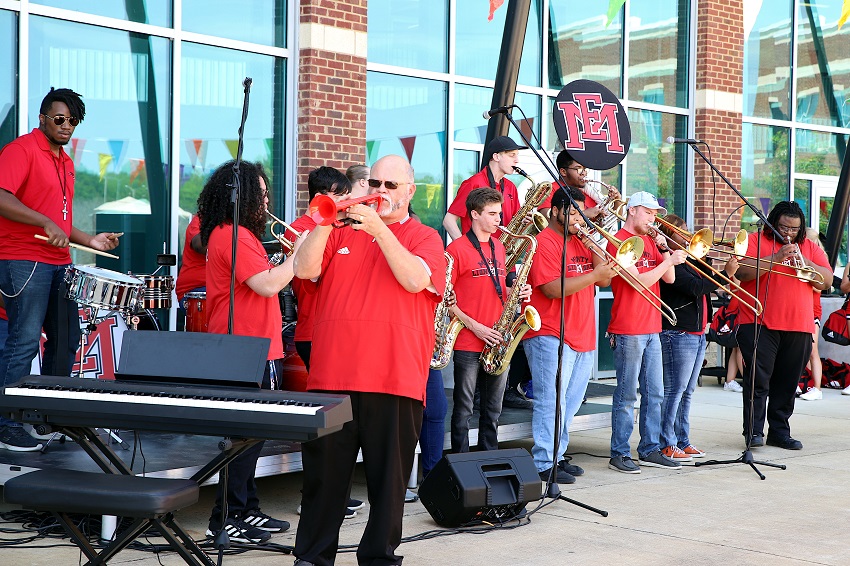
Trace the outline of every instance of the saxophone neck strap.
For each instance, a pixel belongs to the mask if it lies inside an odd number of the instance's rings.
[[[495,252],[495,246],[492,237],[488,239],[491,253],[491,261],[488,261],[483,252],[480,242],[471,228],[466,235],[480,256],[493,284],[501,303],[504,305],[503,291],[498,276],[498,265]]]

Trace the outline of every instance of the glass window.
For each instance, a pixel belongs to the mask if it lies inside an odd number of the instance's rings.
[[[844,149],[848,140],[846,135],[800,129],[797,129],[795,134],[796,138],[795,171],[799,173],[839,176],[844,156]]]
[[[608,2],[577,2],[573,0],[549,0],[549,44],[548,71],[550,88],[559,89],[575,79],[588,79],[601,83],[617,95],[621,97],[622,53],[623,49],[622,18],[622,8],[609,27],[605,27]]]
[[[98,0],[32,0],[30,2],[54,7],[82,12],[140,23],[146,23],[159,26],[172,26],[172,2],[168,0],[126,0],[122,2]]]
[[[508,6],[507,2],[497,10],[492,21],[487,20],[487,4],[483,2],[456,2],[456,55],[455,72],[459,75],[495,80]],[[540,80],[542,60],[540,5],[542,0],[532,0],[521,58],[518,80],[518,84],[532,86],[540,86]]]
[[[268,174],[272,185],[270,193],[271,209],[283,219],[282,200],[283,191],[280,181],[283,177],[281,159],[283,148],[285,61],[269,56],[189,43],[184,43],[182,49],[181,93],[180,188],[179,202],[182,210],[194,213],[197,209],[197,199],[209,175],[221,164],[236,157],[238,142],[238,130],[242,115],[244,92],[242,82],[247,75],[253,78],[250,96],[249,112],[244,131],[242,160],[262,163]],[[182,239],[189,217],[184,215],[179,220],[178,231]]]
[[[442,221],[446,211],[446,134],[447,86],[445,82],[372,72],[367,72],[367,108],[366,145],[367,161],[370,166],[381,157],[390,154],[406,156],[414,168],[417,189],[412,202],[413,209],[422,222],[442,232]]]
[[[630,109],[628,113],[632,132],[631,148],[627,158],[627,195],[640,191],[646,191],[656,195],[661,205],[683,218],[687,218],[686,199],[687,175],[686,163],[688,148],[685,144],[666,144],[664,134],[671,131],[675,137],[685,137],[687,130],[687,116],[643,110]]]
[[[447,72],[448,20],[447,0],[369,0],[368,5],[368,61],[373,62],[438,72]]]
[[[151,273],[157,268],[156,259],[168,237],[170,198],[168,168],[170,109],[171,43],[166,39],[34,16],[30,19],[29,128],[37,127],[40,102],[51,86],[70,88],[81,94],[86,105],[86,118],[76,129],[74,136],[66,148],[76,165],[76,176],[73,209],[75,226],[89,233],[108,231],[125,232],[116,251],[119,261],[72,250],[73,263],[92,264],[119,272]]]
[[[742,168],[741,191],[754,205],[759,207],[766,216],[777,202],[789,199],[790,178],[789,149],[790,134],[788,129],[780,127],[743,123],[742,152],[743,159]],[[742,214],[742,228],[752,231],[756,217],[749,208],[745,207]]]
[[[483,112],[488,111],[492,103],[493,89],[485,87],[459,84],[455,85],[454,110],[455,127],[454,136],[455,141],[484,144],[488,126],[488,121],[483,118]],[[522,131],[532,142],[535,148],[540,146],[533,138],[532,133],[538,140],[540,135],[541,97],[533,94],[516,92],[514,103],[520,108],[512,110],[512,116]],[[519,133],[511,126],[507,134],[521,145],[525,145]],[[525,113],[525,119],[519,110],[520,109]]]
[[[850,127],[850,68],[847,64],[847,33],[840,33],[836,26],[842,10],[843,0],[820,0],[816,2],[800,2],[798,15],[800,26],[797,67],[795,75],[797,90],[797,121],[811,124]]]
[[[686,107],[688,90],[689,16],[690,0],[657,0],[653,2],[630,2],[630,13],[629,28],[630,32],[629,55],[629,99],[672,106]]]
[[[182,15],[183,29],[188,31],[266,45],[285,47],[286,13],[286,0],[253,0],[249,2],[235,2],[231,0],[182,0]]]
[[[744,2],[744,66],[743,73],[744,115],[789,120],[790,72],[792,41],[792,0],[776,0],[769,2]]]
[[[2,47],[0,51],[0,149],[17,137],[17,112],[16,103],[17,65],[17,18],[15,13],[10,11],[0,11],[0,37],[6,37],[6,40],[0,40]]]

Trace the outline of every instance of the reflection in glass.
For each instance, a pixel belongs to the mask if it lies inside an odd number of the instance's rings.
[[[0,38],[7,39],[0,39],[0,149],[17,137],[17,111],[15,103],[16,97],[17,67],[16,56],[17,34],[17,18],[15,13],[10,11],[0,11]]]
[[[76,129],[73,140],[64,148],[75,161],[76,177],[73,209],[75,226],[90,233],[108,231],[125,232],[115,253],[122,259],[115,260],[72,251],[73,263],[92,264],[119,272],[151,273],[157,268],[156,259],[168,237],[170,201],[168,169],[170,73],[171,49],[167,39],[33,16],[30,21],[29,128],[36,128],[38,110],[42,99],[52,86],[70,88],[81,94],[86,105],[86,119]]]
[[[624,193],[630,195],[639,191],[646,191],[656,195],[660,203],[671,212],[685,218],[687,213],[686,202],[687,173],[686,162],[688,147],[684,144],[667,144],[662,136],[667,132],[673,132],[675,137],[685,137],[687,130],[687,117],[659,112],[631,109],[628,114],[631,125],[632,135],[631,147],[627,160],[627,189]]]
[[[454,161],[453,166],[454,171],[451,189],[451,194],[449,195],[448,202],[453,202],[460,184],[480,170],[480,164],[481,154],[476,151],[458,149],[453,152]]]
[[[573,0],[549,0],[549,67],[548,71],[550,88],[559,89],[573,80],[588,79],[601,83],[618,96],[621,96],[622,54],[622,9],[606,29],[607,2],[577,2]]]
[[[744,66],[743,73],[744,115],[789,120],[790,76],[792,37],[792,0],[773,0],[769,2],[744,2]]]
[[[818,204],[818,224],[816,227],[820,233],[825,235],[827,233],[830,216],[833,209],[835,198],[830,197],[820,196]],[[850,227],[845,223],[842,233],[842,241],[838,250],[838,257],[836,263],[839,272],[843,272],[843,267],[847,264],[848,258],[848,248],[850,245]],[[795,195],[799,182],[810,184],[810,182],[803,180],[795,180]],[[810,210],[807,220],[811,223],[809,219],[812,214]]]
[[[168,0],[127,0],[123,1],[85,0],[31,0],[29,2],[55,7],[135,22],[167,27],[172,25],[172,2]]]
[[[847,142],[847,135],[837,134],[800,129],[796,129],[795,171],[801,173],[839,176],[844,156],[843,148]],[[835,151],[839,145],[842,149],[840,155]]]
[[[231,0],[182,0],[183,11],[182,15],[183,29],[192,32],[272,46],[285,47],[286,13],[287,0],[253,0],[249,2],[235,2]]]
[[[442,232],[441,224],[446,211],[446,141],[447,86],[444,82],[371,72],[367,72],[367,85],[366,156],[368,165],[372,165],[382,156],[393,154],[405,156],[410,160],[415,172],[416,192],[412,201],[412,206],[422,222]]]
[[[629,45],[629,98],[651,103],[682,107],[687,107],[688,77],[689,0],[656,0],[652,2],[630,2]]]
[[[797,121],[817,125],[850,127],[850,68],[848,64],[848,44],[846,30],[842,33],[838,30],[837,23],[842,11],[843,0],[818,0],[818,2],[800,2],[798,15],[800,26],[796,75]]]
[[[744,123],[742,135],[742,169],[741,190],[743,194],[762,210],[766,216],[776,203],[788,199],[790,183],[789,173],[789,130],[785,128]],[[742,228],[752,231],[756,217],[748,208],[743,208]]]
[[[484,144],[488,126],[488,121],[483,118],[483,112],[489,110],[492,103],[493,88],[456,84],[454,100],[455,141]],[[541,98],[537,95],[520,92],[516,92],[514,102],[519,108],[512,109],[512,116],[523,133],[532,143],[535,147],[539,147],[539,143],[533,139],[532,134],[539,140],[540,132]],[[517,131],[511,126],[507,134],[521,145],[526,145]],[[522,112],[526,115],[524,119]]]
[[[495,12],[493,20],[487,21],[487,2],[456,2],[456,74],[490,80],[495,79],[503,34],[505,30],[505,20],[508,9],[507,3]],[[542,48],[540,40],[541,34],[541,0],[531,0],[531,5],[522,52],[518,81],[519,85],[540,86]]]
[[[244,131],[243,160],[262,163],[271,180],[270,209],[281,218],[285,216],[282,207],[282,152],[285,72],[284,61],[268,56],[184,42],[182,49],[180,171],[180,208],[193,213],[197,210],[197,199],[209,175],[221,164],[236,157],[238,142],[238,130],[242,114],[244,91],[242,82],[247,75],[254,78],[250,94],[250,110]],[[182,236],[189,221],[181,218],[178,233]]]
[[[379,63],[438,72],[447,72],[448,20],[447,0],[369,0],[368,5],[368,62]]]

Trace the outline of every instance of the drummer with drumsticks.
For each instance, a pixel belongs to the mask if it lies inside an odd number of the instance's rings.
[[[80,336],[77,304],[63,296],[65,268],[71,264],[69,244],[81,245],[97,252],[106,252],[117,247],[119,234],[103,233],[92,236],[73,226],[74,162],[62,148],[70,141],[76,127],[85,117],[85,106],[79,95],[71,89],[51,89],[42,101],[39,112],[39,126],[5,146],[0,152],[0,230],[3,235],[3,245],[0,249],[0,291],[3,295],[9,320],[9,335],[0,360],[0,385],[12,384],[30,373],[31,362],[38,352],[42,327],[47,337],[42,365],[42,374],[65,376],[70,374]],[[0,416],[0,448],[16,451],[37,451],[42,446],[17,423]]]

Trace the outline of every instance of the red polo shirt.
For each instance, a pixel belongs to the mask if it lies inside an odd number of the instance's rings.
[[[486,168],[466,180],[459,187],[456,197],[448,208],[449,212],[461,218],[461,233],[466,234],[471,228],[471,219],[467,216],[466,201],[469,193],[474,189],[491,187]],[[516,186],[505,176],[494,188],[502,194],[504,200],[502,204],[502,225],[507,226],[520,207],[518,194]]]
[[[192,290],[206,285],[206,257],[192,249],[191,244],[192,239],[200,233],[200,220],[198,216],[194,214],[186,230],[182,259],[182,264],[177,278],[175,291],[179,302],[183,299],[184,294]]]
[[[36,128],[30,133],[19,137],[0,150],[0,189],[4,189],[15,195],[22,204],[48,217],[70,237],[72,228],[72,209],[75,173],[73,160],[60,148],[59,157],[53,154],[46,136]],[[0,216],[0,231],[3,241],[0,251],[0,259],[37,261],[54,265],[63,265],[71,262],[69,248],[60,248],[34,238],[35,234],[45,235],[43,229],[39,227],[15,222]],[[63,219],[63,186],[67,204],[67,219]]]

